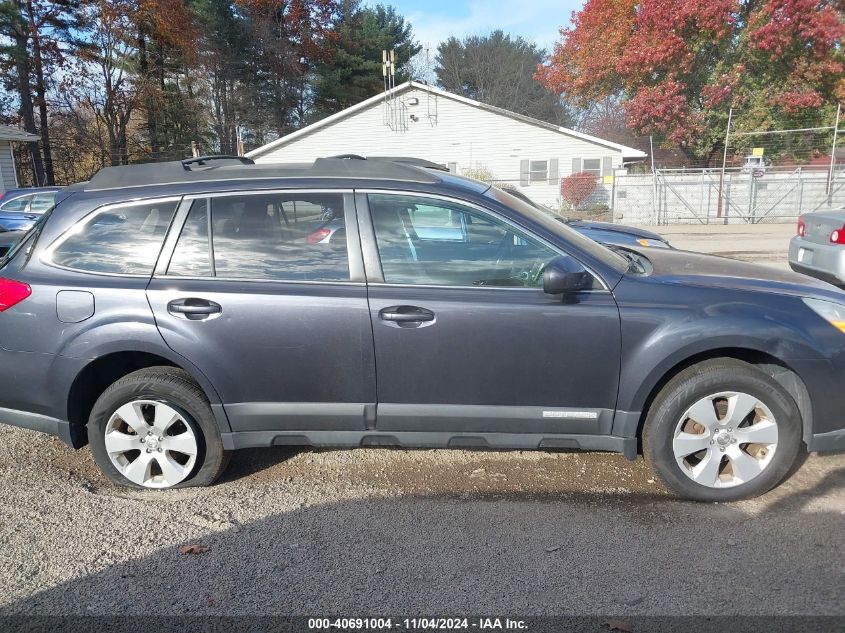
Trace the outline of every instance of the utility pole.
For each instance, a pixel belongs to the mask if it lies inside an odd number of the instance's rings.
[[[830,205],[832,200],[834,171],[835,165],[835,156],[837,143],[839,119],[840,119],[841,103],[837,104],[836,118],[833,137],[827,185],[827,190],[828,204]]]
[[[727,155],[730,131],[732,120],[732,106],[729,111],[729,115],[726,132],[724,145],[723,160],[720,175],[719,184],[717,212],[717,218],[722,218],[723,202],[723,189]]]

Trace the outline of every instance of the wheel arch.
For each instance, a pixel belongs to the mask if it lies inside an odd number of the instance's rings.
[[[67,397],[67,419],[70,425],[70,435],[74,448],[80,448],[88,443],[86,426],[92,409],[96,401],[106,388],[124,376],[140,369],[158,366],[172,367],[185,372],[201,389],[211,404],[221,432],[229,431],[229,425],[222,407],[220,399],[215,389],[201,372],[187,363],[168,354],[136,349],[124,349],[119,351],[109,351],[88,362],[76,375],[71,383]]]
[[[641,441],[643,426],[650,407],[656,396],[671,379],[684,370],[702,362],[721,358],[739,360],[755,366],[766,373],[779,383],[795,402],[802,420],[802,436],[804,443],[808,445],[812,436],[812,404],[809,392],[801,376],[786,362],[762,350],[746,347],[719,347],[692,353],[674,361],[668,368],[661,368],[652,373],[640,384],[628,413],[622,415],[619,421],[620,429],[614,423],[614,434],[637,438]]]

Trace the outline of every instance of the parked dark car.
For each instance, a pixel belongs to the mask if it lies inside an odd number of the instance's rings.
[[[670,489],[693,500],[727,501],[761,494],[782,480],[802,450],[844,450],[845,292],[794,273],[666,248],[608,249],[503,191],[411,160],[331,158],[300,166],[254,165],[245,159],[205,160],[108,168],[70,191],[0,260],[0,421],[57,435],[75,448],[90,443],[95,460],[112,481],[146,489],[210,484],[221,474],[233,449],[262,446],[382,446],[617,451],[634,460],[640,450]],[[329,210],[343,210],[346,240],[323,243],[308,239]]]
[[[665,248],[671,248],[669,242],[657,233],[638,227],[614,223],[561,217],[562,221],[572,228],[593,240],[609,246],[615,246],[637,248],[642,247]]]
[[[36,188],[14,189],[5,191],[0,196],[0,231],[12,231],[27,230],[33,226],[38,217],[53,206],[56,196],[63,188],[59,187],[40,187]]]
[[[631,247],[643,247],[672,248],[667,240],[655,232],[637,227],[614,223],[572,218],[556,214],[551,210],[535,202],[531,198],[515,187],[508,187],[504,190],[510,194],[565,223],[587,237],[608,246]]]

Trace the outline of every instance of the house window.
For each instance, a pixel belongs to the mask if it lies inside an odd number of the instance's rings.
[[[548,180],[548,160],[542,160],[538,161],[532,160],[530,163],[529,179],[531,183],[546,183]]]
[[[590,159],[585,158],[583,161],[583,167],[582,172],[593,174],[596,178],[600,178],[602,174],[602,167],[600,158]]]

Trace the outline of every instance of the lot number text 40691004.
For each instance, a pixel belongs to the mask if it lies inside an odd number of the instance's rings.
[[[412,618],[308,618],[308,628],[314,630],[328,630],[332,629],[349,630],[386,630],[390,629],[423,630],[527,630],[527,624],[522,620],[506,618],[449,618],[427,617],[416,617]]]

